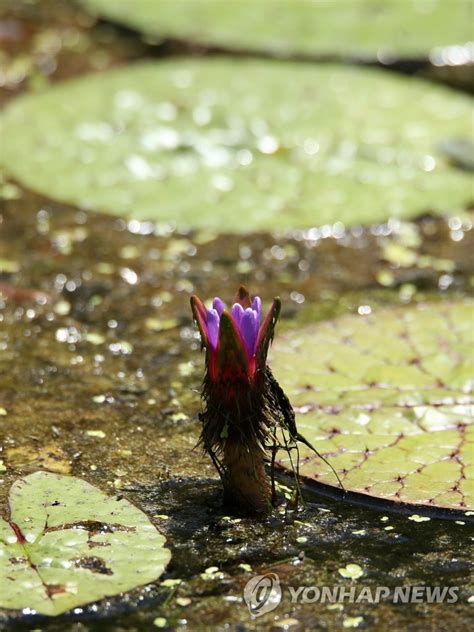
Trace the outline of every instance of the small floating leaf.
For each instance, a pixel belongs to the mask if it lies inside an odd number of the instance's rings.
[[[349,563],[346,567],[338,569],[340,575],[345,578],[353,579],[357,579],[362,576],[364,572],[360,565],[353,563]]]
[[[362,616],[358,616],[354,617],[345,617],[343,620],[343,627],[346,628],[352,628],[359,627],[359,626],[364,620]]]
[[[178,597],[176,600],[177,605],[184,607],[185,607],[191,604],[192,602],[190,598],[186,597]]]
[[[474,471],[472,386],[473,302],[467,300],[446,304],[431,304],[410,308],[393,308],[369,315],[353,315],[281,334],[275,344],[270,365],[296,408],[299,430],[336,469],[347,491],[396,502],[462,510],[474,507],[473,478]],[[305,446],[300,446],[302,476],[329,485],[338,485],[327,465]],[[428,519],[415,514],[409,519],[420,522]],[[290,463],[282,456],[281,463],[288,468]]]
[[[84,480],[46,472],[37,472],[15,481],[10,491],[10,522],[0,519],[0,607],[12,609],[29,609],[45,615],[55,616],[72,608],[127,591],[155,580],[161,575],[170,558],[170,551],[164,547],[165,539],[148,520],[147,516],[126,500],[108,496]]]
[[[415,522],[419,523],[423,522],[431,520],[430,519],[430,518],[426,516],[421,516],[417,514],[414,514],[410,516],[409,515],[408,519]]]
[[[180,584],[183,581],[180,579],[172,579],[170,578],[163,581],[162,581],[160,585],[166,587],[174,587]]]
[[[384,221],[389,217],[409,217],[426,211],[442,213],[462,209],[472,198],[472,184],[468,173],[453,167],[440,150],[442,139],[468,136],[471,128],[471,103],[468,97],[420,80],[368,69],[259,60],[208,58],[141,63],[56,85],[44,93],[16,98],[0,117],[0,128],[9,140],[0,153],[0,160],[11,174],[30,187],[60,200],[76,203],[86,209],[204,229],[240,232],[341,223],[348,224]],[[136,284],[138,275],[126,267],[120,271],[128,283]]]
[[[105,438],[106,434],[104,431],[100,430],[87,430],[86,432],[87,436],[99,438]]]
[[[103,343],[105,341],[105,337],[103,335],[96,332],[90,332],[86,334],[85,339],[90,343],[95,345],[99,345]]]
[[[167,619],[163,617],[158,617],[154,619],[153,624],[156,626],[154,627],[163,628],[167,626]]]

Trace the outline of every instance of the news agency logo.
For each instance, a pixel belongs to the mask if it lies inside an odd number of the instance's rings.
[[[282,591],[278,575],[274,573],[268,573],[264,575],[259,575],[254,577],[248,581],[244,589],[244,599],[247,605],[249,612],[253,617],[257,617],[272,611],[280,604],[282,597]]]
[[[395,604],[418,603],[456,603],[459,598],[459,586],[398,586],[390,588],[385,586],[376,586],[372,587],[335,585],[333,586],[287,586],[290,603],[379,603],[383,601],[390,601]],[[282,602],[283,593],[278,575],[273,572],[253,577],[246,584],[243,595],[250,614],[255,618],[274,610]]]

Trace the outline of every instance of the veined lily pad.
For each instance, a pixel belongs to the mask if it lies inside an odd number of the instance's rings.
[[[12,609],[27,609],[43,614],[55,616],[72,608],[127,591],[155,580],[160,576],[170,558],[170,551],[164,547],[165,539],[143,513],[126,500],[108,496],[81,479],[45,472],[37,472],[15,481],[10,491],[10,521],[0,520],[0,607]]]
[[[473,303],[468,301],[449,304],[427,305],[415,308],[391,309],[372,315],[343,317],[335,321],[312,325],[280,335],[272,352],[271,365],[295,407],[299,430],[338,472],[347,491],[365,494],[375,498],[427,506],[466,510],[474,508],[474,437],[472,387],[474,380],[472,360],[473,337]],[[301,475],[328,485],[338,486],[334,475],[324,462],[303,446],[301,450]],[[283,466],[290,463],[282,457]]]
[[[195,60],[189,59],[137,65],[64,83],[41,94],[16,99],[0,118],[0,132],[6,140],[0,158],[9,172],[27,185],[53,197],[99,211],[145,219],[238,232],[319,225],[339,221],[348,224],[382,221],[390,216],[409,217],[424,211],[440,212],[457,210],[471,200],[472,190],[470,175],[451,166],[439,149],[443,139],[467,136],[471,128],[471,104],[467,97],[415,79],[386,74],[380,71],[268,61],[219,59]]]
[[[469,3],[464,0],[453,0],[443,2],[408,0],[238,0],[138,0],[82,0],[85,6],[107,17],[158,37],[170,37],[189,38],[198,42],[255,49],[265,49],[277,52],[334,53],[374,55],[381,50],[397,55],[424,55],[434,46],[462,43],[471,39],[470,23],[471,19]]]

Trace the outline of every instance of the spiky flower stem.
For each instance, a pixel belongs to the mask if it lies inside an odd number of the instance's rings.
[[[223,482],[226,503],[250,515],[265,515],[271,511],[271,487],[265,468],[268,459],[266,449],[267,438],[273,419],[265,393],[266,371],[261,371],[250,384],[247,380],[238,380],[221,382],[210,379],[209,374],[205,377],[202,394],[204,409],[200,416],[202,423],[201,443],[205,451],[210,454]]]
[[[258,446],[249,446],[235,440],[227,440],[224,447],[223,464],[225,471],[223,479],[225,503],[253,515],[262,516],[266,515],[272,510],[271,495],[271,486],[265,470],[265,455]]]

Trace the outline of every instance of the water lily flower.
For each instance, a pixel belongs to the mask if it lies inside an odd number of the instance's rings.
[[[280,298],[276,298],[262,320],[262,303],[258,295],[252,298],[246,288],[241,285],[229,309],[220,297],[214,298],[209,308],[196,296],[191,296],[191,308],[200,332],[202,346],[206,351],[206,370],[202,390],[203,410],[199,415],[202,425],[200,443],[213,462],[222,479],[226,501],[234,507],[256,516],[268,515],[276,501],[273,466],[277,449],[283,449],[289,454],[301,441],[327,462],[297,430],[293,408],[267,363],[267,356],[281,308]],[[271,463],[272,479],[268,479],[265,466]],[[283,446],[277,434],[284,435]],[[297,480],[297,466],[294,474]]]
[[[269,346],[273,338],[275,325],[279,315],[281,304],[279,298],[275,298],[263,321],[262,318],[262,303],[260,297],[256,296],[252,299],[246,289],[241,285],[231,307],[227,308],[222,299],[217,296],[212,302],[212,306],[207,308],[197,296],[191,296],[191,305],[194,317],[200,330],[202,345],[206,350],[207,366],[209,379],[213,382],[229,383],[241,381],[251,383],[256,379],[265,366]]]
[[[274,335],[274,328],[280,312],[280,300],[276,297],[263,320],[261,299],[257,297],[251,298],[245,287],[240,287],[232,305],[228,308],[220,298],[215,297],[210,307],[206,307],[197,296],[191,298],[192,313],[200,331],[202,345],[206,350],[206,372],[203,384],[202,397],[205,407],[200,416],[202,427],[200,443],[211,458],[222,479],[226,498],[232,505],[254,515],[266,515],[272,508],[272,490],[265,470],[268,436],[275,423],[275,394],[271,387],[272,374],[266,363],[268,349]]]

